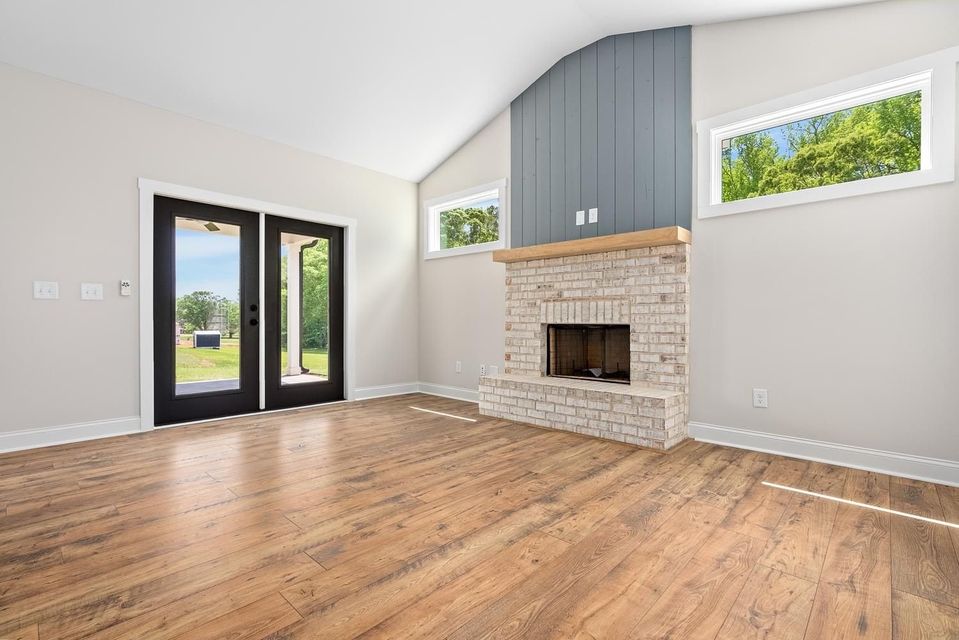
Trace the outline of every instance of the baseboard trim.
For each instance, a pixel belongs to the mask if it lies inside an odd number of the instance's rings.
[[[412,382],[397,384],[359,388],[355,389],[355,399],[360,400],[416,393],[420,393],[476,403],[478,402],[478,389],[472,389],[448,386],[424,382]]]
[[[405,383],[375,386],[358,388],[354,390],[354,400],[361,400],[414,393],[419,392],[419,383],[414,382]]]
[[[959,462],[872,449],[795,437],[772,434],[698,422],[689,422],[689,435],[699,441],[798,458],[954,486],[959,486]]]
[[[136,433],[140,433],[140,418],[136,416],[73,424],[0,433],[0,453],[4,453],[85,441]]]
[[[478,389],[472,389],[448,386],[423,382],[419,382],[419,391],[426,394],[465,401],[467,402],[478,403],[479,399],[479,394]]]

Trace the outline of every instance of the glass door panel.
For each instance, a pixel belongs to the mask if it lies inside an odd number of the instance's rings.
[[[265,367],[267,408],[299,406],[343,399],[343,229],[300,220],[265,216],[265,316],[266,356]]]
[[[280,355],[279,382],[283,386],[325,382],[329,380],[329,356],[330,334],[329,311],[330,239],[285,232],[280,232],[279,254],[280,290],[279,294],[280,338],[278,347]]]
[[[256,411],[259,407],[259,214],[165,197],[156,196],[154,202],[154,399],[155,423],[161,425]]]
[[[185,395],[238,390],[240,386],[241,336],[243,328],[240,324],[240,226],[200,219],[175,217],[175,369],[175,395]]]

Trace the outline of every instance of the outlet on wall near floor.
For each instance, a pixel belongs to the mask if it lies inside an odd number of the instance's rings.
[[[455,364],[455,372],[457,373],[461,373],[462,371],[462,365],[461,361],[456,361]]]
[[[768,408],[768,393],[767,389],[755,388],[752,391],[753,403],[753,407],[758,408]]]
[[[481,363],[480,368],[480,375],[482,376],[486,376],[487,374],[487,365]]]

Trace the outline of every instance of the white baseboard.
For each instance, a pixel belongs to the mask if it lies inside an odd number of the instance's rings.
[[[426,394],[461,400],[469,402],[478,403],[479,399],[479,394],[478,389],[472,389],[440,385],[431,383],[419,382],[419,391]]]
[[[448,386],[423,382],[406,383],[359,388],[355,389],[355,399],[358,400],[414,393],[420,393],[461,400],[474,403],[478,402],[478,389],[472,389]]]
[[[414,393],[419,392],[419,383],[415,382],[405,383],[366,387],[356,388],[354,391],[355,399],[359,400],[398,395]]]
[[[140,418],[136,416],[83,423],[16,431],[4,433],[0,433],[0,453],[24,450],[129,434],[140,432]]]
[[[689,433],[695,440],[809,460],[954,486],[959,486],[959,462],[892,452],[734,428],[698,422],[689,422]]]

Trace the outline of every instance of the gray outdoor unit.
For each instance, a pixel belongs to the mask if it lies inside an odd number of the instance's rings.
[[[221,333],[218,331],[193,331],[193,348],[201,348],[220,349],[221,343]]]

